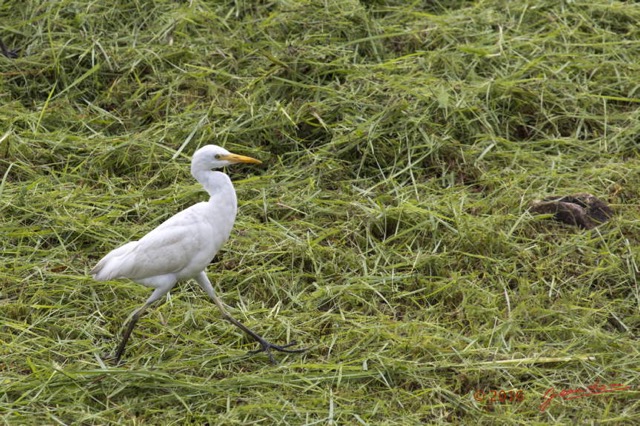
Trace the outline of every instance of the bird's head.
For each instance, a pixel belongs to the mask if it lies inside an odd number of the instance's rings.
[[[192,171],[199,170],[208,170],[221,168],[228,165],[240,163],[261,164],[261,161],[250,157],[234,154],[223,148],[215,145],[206,145],[195,152],[192,158]]]

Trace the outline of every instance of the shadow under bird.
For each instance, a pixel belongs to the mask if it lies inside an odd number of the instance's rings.
[[[139,318],[148,307],[168,293],[178,281],[194,279],[218,307],[224,319],[236,326],[260,344],[261,348],[250,353],[265,351],[272,363],[276,362],[271,350],[292,353],[302,352],[306,349],[288,349],[297,342],[281,345],[273,344],[231,316],[217,296],[205,272],[206,267],[229,237],[237,212],[237,198],[230,178],[224,173],[211,170],[238,163],[262,164],[258,159],[234,154],[219,146],[207,145],[196,151],[192,158],[191,173],[210,195],[209,201],[198,203],[174,215],[137,241],[132,241],[113,250],[100,260],[90,272],[94,279],[102,281],[125,278],[154,289],[151,295],[144,304],[133,312],[115,354],[115,362],[119,363],[130,335]]]

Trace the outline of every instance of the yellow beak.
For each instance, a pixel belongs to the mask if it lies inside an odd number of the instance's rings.
[[[220,159],[228,161],[233,164],[238,163],[260,164],[263,163],[259,160],[255,159],[251,157],[234,154],[227,154],[229,155],[224,155],[220,157]]]

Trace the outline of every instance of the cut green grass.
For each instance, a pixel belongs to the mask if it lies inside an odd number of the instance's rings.
[[[640,315],[639,260],[640,132],[640,6],[628,2],[570,1],[501,2],[497,1],[193,1],[142,2],[30,1],[0,4],[0,37],[19,58],[0,57],[0,219],[3,240],[0,268],[0,418],[6,424],[426,424],[637,423]],[[193,282],[178,284],[165,302],[147,311],[135,329],[122,367],[108,363],[128,314],[146,300],[150,290],[128,281],[94,282],[87,273],[99,258],[120,244],[138,238],[180,210],[207,197],[189,174],[189,156],[208,142],[263,160],[263,166],[228,169],[238,194],[240,210],[232,236],[207,271],[232,315],[274,342],[299,341],[309,352],[279,357],[281,364],[273,367],[263,355],[246,356],[256,345],[220,318],[216,308]],[[589,232],[530,214],[529,202],[546,196],[587,191],[609,202],[617,213],[611,221]],[[623,391],[553,401],[541,412],[547,389],[583,389],[592,384],[631,386]],[[523,390],[524,401],[489,404],[474,394]]]

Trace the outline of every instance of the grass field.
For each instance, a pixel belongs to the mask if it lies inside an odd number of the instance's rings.
[[[640,419],[640,290],[637,279],[640,254],[640,4],[601,0],[463,1],[335,0],[29,1],[0,3],[0,37],[19,58],[0,57],[0,418],[3,424],[292,424],[637,424]],[[127,316],[147,299],[151,290],[129,281],[96,282],[87,273],[104,254],[125,242],[140,237],[173,214],[207,197],[188,172],[191,153],[209,142],[264,161],[262,165],[229,168],[239,198],[239,214],[231,238],[209,267],[208,275],[235,317],[276,343],[297,340],[307,353],[282,356],[274,367],[264,355],[246,356],[257,345],[227,322],[194,282],[183,283],[139,320],[121,366],[109,363]],[[587,191],[609,202],[616,213],[611,221],[587,232],[528,212],[533,199]]]

